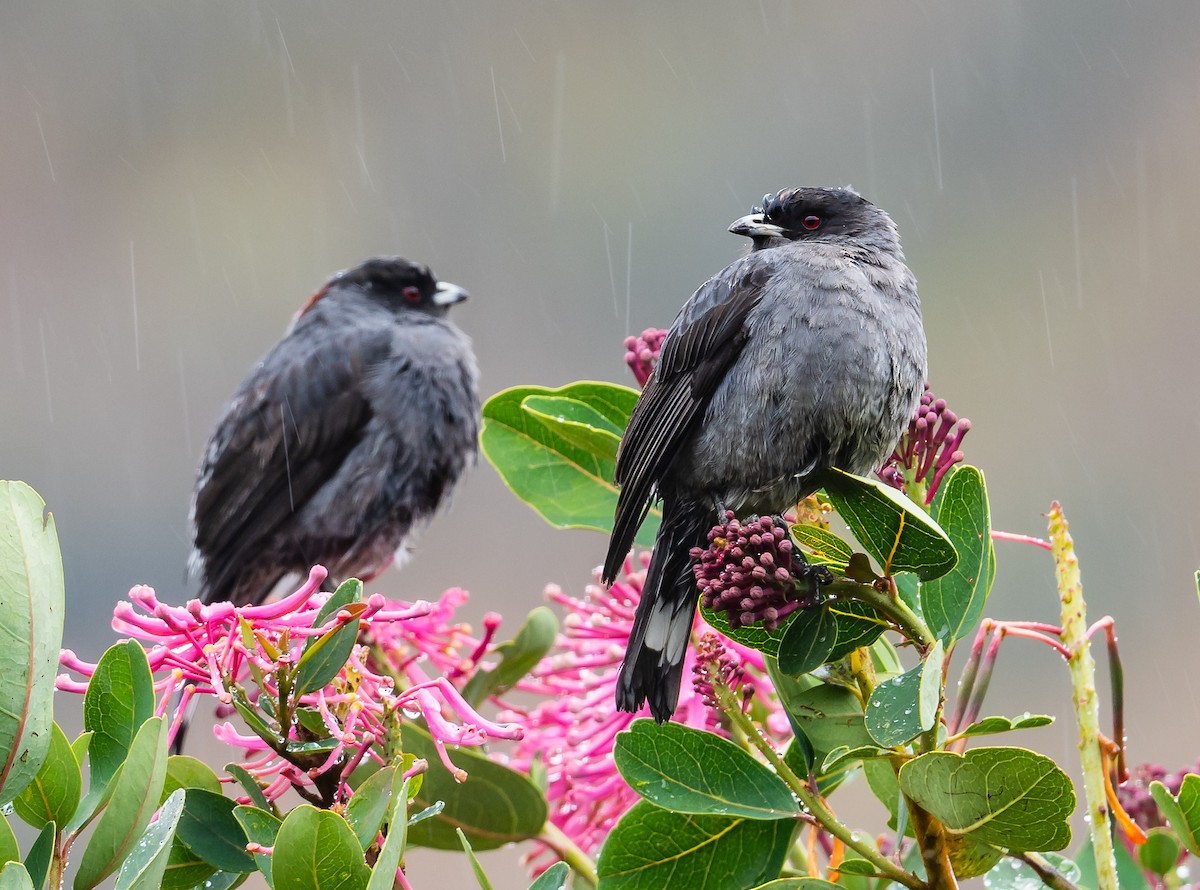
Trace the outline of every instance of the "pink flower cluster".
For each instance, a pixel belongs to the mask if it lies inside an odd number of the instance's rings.
[[[160,716],[176,708],[169,737],[177,735],[190,698],[196,695],[216,697],[227,715],[235,701],[259,714],[260,729],[245,733],[227,722],[213,729],[219,740],[247,751],[243,765],[273,800],[291,787],[310,800],[318,788],[340,800],[349,792],[344,781],[364,756],[381,760],[375,744],[401,716],[424,716],[444,764],[460,781],[467,776],[447,757],[445,745],[481,745],[493,738],[520,739],[520,727],[487,720],[465,701],[449,678],[464,670],[461,648],[479,648],[463,626],[452,624],[453,612],[468,596],[463,590],[449,589],[437,604],[393,602],[378,594],[341,609],[317,626],[313,625],[330,594],[319,590],[327,571],[318,565],[297,591],[276,601],[256,606],[236,607],[228,603],[203,604],[195,599],[182,608],[161,603],[151,587],[135,586],[114,611],[113,630],[143,643],[154,675]],[[361,635],[344,666],[326,687],[306,692],[287,706],[318,714],[328,738],[328,751],[288,747],[313,738],[313,730],[294,723],[282,728],[272,721],[280,698],[280,677],[293,678],[307,639],[331,633],[350,621],[358,623]],[[60,663],[69,670],[89,678],[97,668],[64,649]],[[64,674],[57,679],[58,689],[83,693],[87,685]],[[375,650],[389,653],[382,670],[369,656]]]
[[[648,553],[626,561],[622,576],[607,590],[597,581],[587,587],[583,598],[569,596],[556,586],[547,587],[546,596],[567,612],[556,648],[517,688],[542,700],[530,708],[513,707],[499,717],[522,723],[526,732],[506,761],[517,770],[529,771],[540,765],[545,770],[551,822],[585,852],[593,855],[620,817],[640,798],[623,780],[613,762],[615,736],[648,711],[633,715],[614,710],[616,678],[644,582]],[[787,720],[777,700],[760,653],[725,640],[726,671],[739,682],[752,681],[752,700],[746,706],[755,710],[772,736],[780,741],[790,735]],[[711,683],[696,670],[696,646],[690,646],[685,661],[685,676],[696,675],[700,688],[684,683],[673,721],[725,734],[717,714],[706,700],[711,694]],[[708,627],[698,618],[693,637]],[[545,860],[537,869],[552,864]]]
[[[911,421],[892,454],[878,472],[880,479],[898,489],[904,489],[907,477],[916,483],[926,483],[926,504],[932,503],[937,490],[949,469],[963,460],[962,441],[971,428],[971,422],[965,418],[960,418],[948,408],[945,399],[937,398],[927,385]]]
[[[626,337],[624,343],[625,351],[625,361],[636,378],[639,385],[644,387],[656,366],[667,331],[662,329],[648,328],[638,335]]]

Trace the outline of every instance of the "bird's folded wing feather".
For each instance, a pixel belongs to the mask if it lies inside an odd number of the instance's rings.
[[[613,580],[656,494],[655,488],[684,444],[693,426],[703,415],[714,392],[746,342],[746,318],[760,300],[774,265],[753,253],[730,266],[700,287],[679,313],[663,345],[658,364],[633,411],[619,450],[614,479],[621,487],[604,573],[605,580]]]
[[[270,538],[330,478],[360,438],[372,412],[360,388],[368,369],[388,354],[389,333],[381,329],[375,333],[285,341],[271,351],[242,384],[218,424],[201,467],[193,509],[196,548],[208,561],[220,564]]]

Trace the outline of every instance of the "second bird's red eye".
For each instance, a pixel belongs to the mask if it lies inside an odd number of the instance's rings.
[[[419,289],[415,286],[405,286],[402,292],[403,297],[407,302],[414,303],[419,302],[421,295]]]
[[[804,218],[802,222],[803,227],[808,230],[816,229],[821,224],[821,218],[814,215],[809,215]]]

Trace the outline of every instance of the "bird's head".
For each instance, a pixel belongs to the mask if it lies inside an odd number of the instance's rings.
[[[309,299],[299,314],[301,315],[322,297],[334,290],[354,290],[394,311],[416,311],[439,317],[445,316],[451,306],[467,299],[469,295],[462,287],[446,282],[439,282],[427,266],[394,256],[370,258],[357,266],[337,273]]]
[[[818,188],[808,187],[781,190],[773,196],[769,194],[764,196],[762,206],[753,208],[752,213],[737,220],[730,226],[729,231],[752,239],[755,250],[780,246],[789,242],[804,240],[835,242],[853,242],[861,246],[884,247],[899,247],[895,227],[886,213],[849,188]]]

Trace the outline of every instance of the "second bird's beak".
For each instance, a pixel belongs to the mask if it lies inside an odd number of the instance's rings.
[[[753,238],[783,237],[784,230],[778,226],[766,222],[763,213],[755,213],[739,218],[729,227],[729,231],[735,234]]]
[[[454,284],[447,282],[438,282],[433,299],[434,305],[447,306],[462,302],[469,298],[468,292],[462,288]]]

